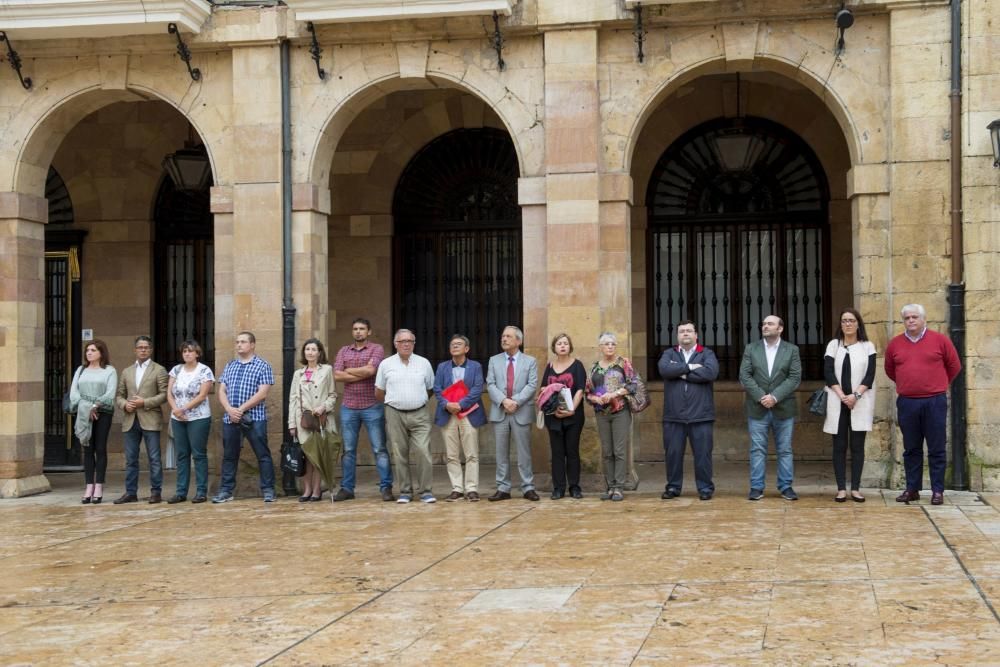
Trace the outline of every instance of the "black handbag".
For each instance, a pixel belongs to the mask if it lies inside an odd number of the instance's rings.
[[[299,476],[303,475],[305,470],[305,457],[298,439],[294,438],[290,443],[283,445],[281,466],[282,470]]]
[[[808,401],[808,409],[810,413],[820,416],[825,416],[827,412],[827,394],[826,387],[819,387],[811,396]]]
[[[76,381],[83,367],[79,366],[75,372],[71,383],[71,387],[66,390],[62,399],[62,408],[64,413],[69,414],[73,414],[73,410],[71,408],[71,392],[72,382]]]

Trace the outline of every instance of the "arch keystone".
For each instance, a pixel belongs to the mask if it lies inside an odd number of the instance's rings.
[[[727,71],[735,71],[747,67],[753,62],[756,52],[759,22],[754,21],[750,22],[728,23],[722,25],[724,55]]]
[[[401,79],[414,78],[422,79],[426,78],[429,47],[429,42],[425,41],[417,42],[404,42],[396,44],[399,71],[399,75]]]

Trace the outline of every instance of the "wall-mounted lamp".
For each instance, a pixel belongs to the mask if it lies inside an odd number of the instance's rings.
[[[987,127],[990,133],[994,159],[993,168],[1000,168],[1000,118],[991,122]]]
[[[838,56],[845,50],[845,31],[854,24],[854,16],[850,9],[846,8],[846,2],[837,13],[835,19],[839,34],[836,47],[836,53]]]
[[[205,190],[210,186],[212,178],[212,170],[204,144],[196,144],[193,134],[193,129],[189,124],[189,137],[183,148],[165,157],[162,163],[162,167],[168,174],[178,190],[191,191],[198,191]]]

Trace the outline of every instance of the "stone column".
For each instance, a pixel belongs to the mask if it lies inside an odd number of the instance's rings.
[[[215,215],[216,289],[216,334],[217,366],[220,371],[233,356],[235,334],[242,330],[253,331],[256,337],[256,354],[273,365],[275,381],[266,401],[271,452],[279,451],[282,438],[282,289],[283,285],[281,151],[280,58],[277,43],[239,45],[233,49],[232,184],[213,188],[212,210]],[[256,459],[244,447],[244,459],[249,464],[239,477],[240,493],[256,490]],[[280,470],[275,470],[280,484]]]
[[[42,473],[44,454],[44,354],[45,332],[44,228],[48,214],[47,199],[13,192],[0,193],[0,322],[0,498],[18,497],[49,491],[49,482]]]
[[[317,337],[324,343],[331,363],[336,352],[335,341],[329,341],[329,252],[328,217],[331,211],[329,190],[309,183],[295,185],[293,192],[292,242],[293,288],[293,297],[296,309],[296,328],[298,335],[297,346],[308,337]]]
[[[622,355],[631,356],[631,320],[629,214],[632,181],[628,174],[601,174],[600,145],[600,101],[598,85],[598,33],[593,27],[545,32],[546,231],[544,284],[547,292],[545,344],[557,332],[566,331],[574,338],[575,353],[588,367],[598,356],[597,336],[604,330],[615,332]],[[585,472],[601,473],[600,446],[593,418],[589,420],[581,444],[581,456]]]
[[[848,196],[851,207],[853,246],[853,283],[854,305],[862,314],[870,340],[875,344],[879,357],[876,379],[876,420],[865,444],[864,486],[880,487],[896,482],[902,474],[902,442],[895,424],[894,392],[891,383],[885,375],[883,362],[886,345],[893,332],[894,322],[891,288],[893,274],[891,264],[885,260],[892,249],[892,202],[889,194],[890,168],[883,164],[861,164],[851,169],[847,174]]]

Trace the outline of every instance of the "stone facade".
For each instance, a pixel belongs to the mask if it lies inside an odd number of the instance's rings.
[[[302,0],[300,10],[315,18],[324,79],[309,56],[310,36],[293,0],[285,7],[215,7],[196,31],[190,24],[202,2],[176,2],[200,80],[193,80],[176,54],[174,36],[108,25],[47,32],[36,24],[22,30],[0,7],[0,29],[6,29],[34,85],[26,91],[5,65],[0,84],[0,496],[43,491],[45,298],[46,178],[52,166],[66,183],[77,229],[87,232],[82,249],[82,322],[109,343],[117,367],[131,358],[131,339],[154,326],[153,202],[164,175],[160,163],[193,133],[204,145],[213,169],[215,347],[220,370],[238,329],[254,330],[260,353],[281,373],[283,296],[280,42],[290,40],[292,297],[297,310],[296,340],[318,335],[332,352],[349,341],[350,319],[360,314],[372,319],[377,339],[391,349],[392,316],[393,196],[401,172],[422,147],[451,129],[489,127],[508,131],[518,157],[523,255],[525,351],[543,360],[553,333],[569,331],[584,362],[596,358],[598,333],[612,330],[639,370],[648,368],[650,279],[646,195],[654,165],[674,140],[701,122],[746,114],[776,122],[802,139],[816,155],[829,182],[830,306],[856,305],[879,351],[899,329],[898,307],[913,300],[927,305],[931,327],[946,331],[953,255],[950,221],[950,7],[942,0],[853,2],[857,22],[846,34],[846,51],[835,53],[837,1],[644,2],[644,62],[637,61],[632,4],[614,0],[439,3],[441,13],[401,18],[336,14],[351,2]],[[1000,422],[990,406],[997,400],[997,297],[991,279],[999,270],[1000,186],[985,127],[1000,111],[1000,4],[986,0],[962,2],[962,160],[967,343],[969,481],[974,489],[1000,489]],[[866,481],[892,485],[901,478],[901,439],[895,426],[892,385],[880,370],[876,427],[867,444]],[[741,461],[748,450],[739,386],[720,382],[716,456]],[[653,377],[654,406],[636,423],[631,454],[638,460],[661,460],[659,390]],[[829,439],[811,417],[796,426],[796,455],[820,460],[829,456]],[[588,472],[601,468],[596,432],[586,431],[583,450]],[[504,68],[500,70],[492,41],[494,5],[500,5]],[[280,442],[281,391],[269,396],[273,448]],[[543,433],[535,432],[535,469],[548,470],[548,448]],[[112,465],[121,465],[119,435],[112,442]],[[490,434],[483,439],[484,460],[490,460]],[[803,400],[819,382],[803,383]]]

